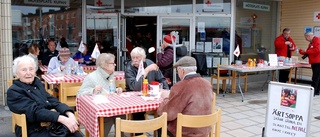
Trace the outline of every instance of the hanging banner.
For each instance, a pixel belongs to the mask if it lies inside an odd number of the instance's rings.
[[[114,8],[114,0],[95,0],[95,4],[94,2],[95,6],[97,6],[107,8]]]
[[[274,82],[270,81],[268,89],[268,105],[266,114],[265,131],[264,136],[267,137],[308,137],[309,135],[311,115],[313,96],[314,89],[312,87],[292,84]]]
[[[24,0],[24,4],[36,5],[47,6],[62,6],[69,7],[69,0]]]

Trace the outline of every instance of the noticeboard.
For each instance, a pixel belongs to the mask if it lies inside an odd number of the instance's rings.
[[[264,137],[308,137],[310,125],[309,125],[311,117],[311,109],[313,98],[313,94],[314,90],[312,87],[308,86],[297,85],[284,83],[274,82],[270,82],[268,89],[268,104],[267,108],[266,117]]]

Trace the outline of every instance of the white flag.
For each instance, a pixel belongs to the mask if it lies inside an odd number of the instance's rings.
[[[56,50],[59,51],[60,51],[61,47],[61,45],[59,41],[56,47]]]
[[[85,48],[82,40],[81,41],[81,42],[79,46],[78,51],[80,51],[82,54]]]
[[[91,57],[97,59],[100,54],[100,52],[97,44],[96,44],[92,53]]]
[[[240,55],[240,51],[239,46],[238,44],[234,52],[233,53],[234,55],[238,57]]]
[[[141,78],[140,77],[144,75],[145,71],[144,70],[143,62],[141,59],[141,61],[138,68],[138,72],[136,77],[136,81],[137,81]]]

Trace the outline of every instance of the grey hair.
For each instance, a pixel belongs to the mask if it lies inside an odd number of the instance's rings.
[[[315,34],[312,32],[307,32],[303,35],[308,36],[313,36]]]
[[[115,59],[115,56],[113,54],[109,53],[103,53],[99,55],[96,61],[96,65],[99,67],[102,67],[104,64],[109,62]]]
[[[144,49],[140,47],[136,47],[131,51],[130,55],[131,57],[135,55],[137,56],[138,55],[142,56],[144,59],[146,56],[146,54]]]
[[[25,56],[17,57],[18,58],[14,59],[13,64],[13,68],[12,66],[13,72],[13,74],[16,78],[17,74],[18,66],[21,62],[31,62],[33,64],[34,68],[34,74],[37,70],[37,65],[34,59],[31,57],[27,55],[23,55]]]
[[[187,73],[192,72],[196,72],[197,68],[196,66],[190,66],[186,67],[179,67],[181,68]]]

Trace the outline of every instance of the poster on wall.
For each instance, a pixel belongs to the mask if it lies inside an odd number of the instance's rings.
[[[264,136],[267,137],[308,137],[310,128],[310,124],[308,124],[311,119],[311,111],[313,96],[314,89],[310,86],[306,86],[291,84],[275,82],[270,81],[268,89],[268,101],[266,115],[265,129]]]
[[[204,42],[196,42],[196,52],[203,52],[204,50]]]
[[[320,37],[320,26],[315,26],[314,29],[314,35],[318,37]]]
[[[313,32],[313,27],[311,26],[306,26],[304,30],[304,33],[309,32]]]
[[[213,52],[222,52],[223,40],[222,38],[213,38],[212,41],[212,46]]]
[[[213,56],[206,56],[207,69],[208,68],[212,68],[212,62]]]
[[[320,22],[320,11],[315,11],[317,12],[314,12],[313,19],[314,17],[314,22]]]
[[[205,52],[212,52],[212,42],[205,42]]]
[[[218,67],[219,64],[220,66],[220,57],[214,57],[213,60],[213,67]]]

